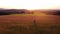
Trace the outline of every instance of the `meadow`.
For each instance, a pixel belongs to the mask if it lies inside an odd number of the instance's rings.
[[[60,34],[60,16],[54,15],[47,15],[33,14],[14,14],[12,15],[1,15],[0,18],[0,34]]]

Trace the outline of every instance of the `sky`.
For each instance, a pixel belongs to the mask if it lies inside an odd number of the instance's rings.
[[[60,9],[60,0],[0,0],[0,8],[4,8],[13,9],[27,9],[31,10],[36,9]]]

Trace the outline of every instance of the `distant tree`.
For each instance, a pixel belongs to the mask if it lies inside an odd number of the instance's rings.
[[[52,14],[54,15],[60,15],[60,10],[57,10],[57,11]]]
[[[60,15],[60,10],[54,10],[50,11],[44,12],[45,13],[48,15]]]
[[[16,13],[23,14],[26,12],[22,10]]]
[[[8,9],[4,10],[0,10],[0,15],[4,15],[15,14],[24,14],[25,12],[25,10],[21,10],[15,9]]]

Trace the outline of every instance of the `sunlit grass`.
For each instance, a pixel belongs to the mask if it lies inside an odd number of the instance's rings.
[[[46,14],[42,13],[38,14],[12,14],[9,16],[46,16]]]
[[[59,33],[60,30],[60,19],[59,20],[55,20],[56,18],[58,19],[56,16],[50,16],[50,15],[49,16],[45,14],[41,13],[40,14],[11,14],[11,15],[6,15],[2,17],[0,17],[0,19],[1,21],[0,22],[1,24],[0,24],[0,28],[2,28],[2,29],[0,29],[0,31],[1,31],[0,34],[1,34],[2,31],[2,34],[36,34],[35,31],[38,32],[38,34],[55,34],[56,33],[56,34]],[[35,22],[37,26],[37,31],[35,30],[34,21],[32,18],[29,18],[29,17],[33,16],[33,17],[36,17],[35,19]],[[8,21],[11,21],[11,22],[8,22]],[[28,16],[30,16],[28,17]],[[2,29],[4,29],[2,30]],[[5,16],[6,16],[6,17]],[[37,16],[37,17],[36,16]],[[22,17],[23,17],[23,18]],[[22,19],[21,19],[22,18]],[[27,18],[28,18],[28,19]],[[25,20],[24,20],[25,19]],[[27,20],[26,20],[27,19]],[[5,21],[5,22],[4,21]],[[7,22],[6,21],[7,21]],[[56,22],[57,22],[57,23]],[[58,25],[59,24],[59,25]],[[57,30],[57,31],[56,31]]]

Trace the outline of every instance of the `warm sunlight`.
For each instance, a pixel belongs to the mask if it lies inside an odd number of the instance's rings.
[[[60,9],[60,0],[0,0],[0,8],[8,8],[21,9],[30,9],[28,10],[37,9]]]

